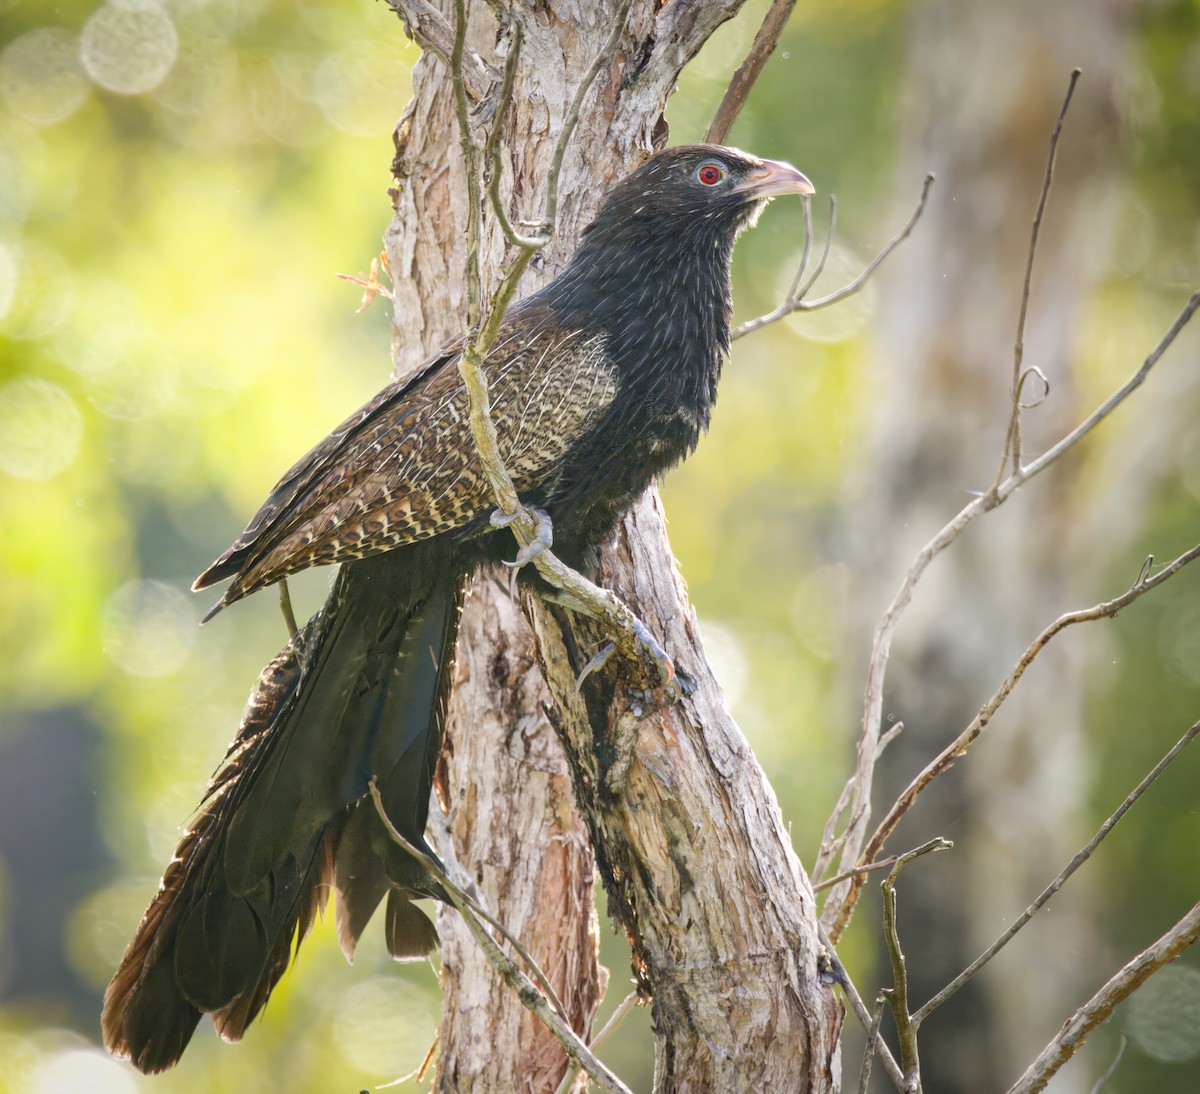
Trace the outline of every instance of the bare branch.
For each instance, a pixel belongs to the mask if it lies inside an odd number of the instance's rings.
[[[874,1045],[873,1051],[882,1061],[897,1090],[902,1090],[903,1076],[886,1042],[879,1031],[878,999],[875,1016],[868,1012],[861,997],[843,964],[837,956],[835,948],[823,926],[818,921],[817,928],[823,946],[837,961],[839,976],[837,981],[841,986],[850,1003],[853,1012],[868,1036],[868,1053]]]
[[[823,881],[818,885],[813,886],[814,893],[830,888],[849,878],[888,869],[894,866],[899,859],[900,855],[893,855],[886,858],[857,867]]]
[[[919,1025],[924,1019],[949,998],[995,956],[1058,891],[1070,876],[1084,863],[1135,803],[1200,732],[1200,722],[1196,722],[1129,794],[1115,811],[1107,818],[1093,837],[1035,900],[992,945],[913,1015],[914,1022]]]
[[[388,816],[376,783],[372,778],[369,787],[377,813],[392,839],[418,862],[442,887],[463,918],[464,922],[504,981],[518,996],[521,1001],[556,1037],[572,1062],[582,1068],[597,1085],[613,1094],[631,1094],[628,1087],[591,1053],[580,1037],[572,1030],[563,1016],[559,1002],[557,1012],[532,982],[500,949],[476,917],[481,916],[502,932],[509,941],[515,941],[504,929],[458,886],[449,877],[437,861],[407,840],[395,827]],[[539,972],[539,978],[545,986],[548,982]]]
[[[881,1040],[879,1032],[884,1008],[887,1001],[887,992],[881,991],[877,994],[875,1006],[870,1016],[870,1024],[868,1029],[866,1046],[861,1067],[858,1088],[858,1094],[868,1094],[873,1063],[876,1053],[876,1046]],[[897,1089],[901,1088],[904,1079],[901,1075]]]
[[[1071,1016],[1051,1041],[1030,1065],[1024,1074],[1009,1090],[1008,1094],[1033,1094],[1044,1089],[1049,1081],[1084,1042],[1093,1030],[1110,1018],[1115,1008],[1156,972],[1170,963],[1185,949],[1200,939],[1200,902],[1168,931],[1129,962]]]
[[[467,179],[468,201],[467,247],[468,327],[458,363],[469,397],[471,430],[484,472],[494,493],[502,522],[510,526],[522,550],[538,542],[545,522],[523,506],[500,453],[483,362],[496,337],[520,277],[535,252],[552,238],[557,215],[557,186],[565,151],[577,124],[584,99],[601,67],[616,49],[633,0],[622,0],[608,39],[577,89],[557,142],[547,180],[546,203],[541,235],[522,244],[492,297],[486,319],[483,315],[479,259],[482,205],[479,149],[471,133],[466,91],[461,69],[466,32],[465,0],[456,0],[456,25],[451,67],[457,120]],[[523,555],[558,592],[557,602],[604,623],[621,654],[636,664],[647,655],[657,668],[661,684],[671,692],[676,687],[670,660],[641,621],[614,596],[565,565],[549,549]]]
[[[1013,349],[1014,355],[1011,395],[1012,405],[1004,449],[995,480],[997,486],[1002,479],[1011,454],[1013,472],[1019,471],[1021,464],[1021,390],[1024,380],[1022,369],[1026,323],[1031,290],[1032,275],[1042,222],[1053,179],[1058,143],[1065,119],[1081,70],[1075,67],[1071,72],[1067,91],[1051,137],[1043,182],[1033,221],[1020,304],[1017,328]]]
[[[917,1025],[911,1018],[908,1005],[908,988],[906,964],[898,933],[895,883],[901,871],[913,860],[928,853],[952,849],[952,842],[938,837],[900,856],[885,880],[881,884],[883,896],[884,935],[892,968],[894,987],[886,992],[897,1031],[901,1053],[900,1065],[903,1078],[902,1090],[907,1094],[916,1094],[920,1089],[919,1057],[917,1039]]]
[[[765,327],[795,312],[816,310],[827,307],[860,292],[880,265],[911,233],[924,211],[930,190],[935,178],[934,174],[926,174],[917,206],[906,225],[885,246],[855,279],[845,286],[816,300],[809,301],[804,298],[822,271],[831,246],[834,230],[836,207],[831,196],[831,223],[825,246],[824,257],[813,275],[804,286],[797,291],[794,284],[793,291],[783,302],[770,312],[739,325],[731,335],[731,339],[736,339]],[[808,246],[806,241],[802,271],[808,255]],[[811,223],[806,217],[806,229]]]
[[[796,0],[774,0],[754,39],[747,55],[730,80],[714,117],[702,139],[706,142],[720,144],[724,143],[751,90],[776,46],[779,38],[795,6]]]
[[[891,833],[922,791],[936,778],[950,769],[984,731],[996,713],[1014,689],[1026,670],[1053,638],[1070,626],[1103,618],[1112,618],[1131,603],[1168,580],[1200,555],[1199,544],[1174,560],[1153,577],[1146,577],[1144,567],[1133,585],[1122,595],[1091,607],[1064,614],[1043,630],[1023,654],[997,690],[983,705],[971,723],[914,778],[896,800],[867,843],[863,853],[868,861],[875,858]]]
[[[1115,1074],[1129,1045],[1129,1036],[1122,1032],[1118,1049],[1111,1063],[1101,1075],[1091,1089],[1090,1094],[1102,1094],[1103,1089]]]
[[[1191,294],[1184,307],[1147,358],[1130,379],[1073,431],[1031,463],[1008,477],[995,492],[1000,502],[1030,479],[1058,459],[1101,422],[1139,387],[1166,350],[1176,339],[1200,305],[1200,290]]]
[[[589,1045],[590,1050],[597,1050],[620,1025],[632,1010],[639,1004],[640,996],[636,990],[629,993],[616,1008],[599,1032],[594,1035]],[[565,1073],[555,1094],[567,1094],[579,1073],[580,1068],[572,1064]]]
[[[1034,461],[1014,473],[997,486],[972,500],[917,553],[899,588],[876,627],[868,669],[863,716],[850,792],[844,795],[826,826],[827,834],[836,828],[837,818],[849,809],[851,818],[840,840],[824,839],[813,868],[814,881],[826,874],[836,853],[845,871],[858,864],[861,858],[855,850],[865,839],[872,783],[882,720],[883,684],[895,629],[928,566],[978,517],[1004,503],[1016,490],[1059,460],[1142,385],[1147,375],[1182,331],[1200,305],[1200,291],[1191,296],[1177,317],[1134,375],[1082,423]],[[836,941],[848,920],[862,885],[861,878],[850,878],[828,898],[821,917]],[[1140,579],[1129,592],[1141,589],[1147,582]],[[878,855],[866,853],[867,860]]]

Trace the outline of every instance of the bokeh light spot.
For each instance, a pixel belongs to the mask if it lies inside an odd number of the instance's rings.
[[[112,92],[132,95],[150,91],[162,82],[174,64],[178,48],[178,35],[170,16],[153,0],[110,0],[93,14],[84,27],[80,44],[80,57],[87,72],[96,83]]]
[[[12,304],[16,288],[18,276],[18,266],[10,248],[0,243],[0,321],[7,314]]]
[[[65,940],[72,967],[79,972],[96,988],[104,988],[121,958],[129,939],[132,928],[139,920],[152,890],[142,880],[111,885],[93,892],[78,905],[70,918]]]
[[[152,580],[135,580],[124,585],[111,595],[103,610],[101,624],[101,639],[104,652],[121,668],[131,674],[150,677],[166,675],[178,669],[189,657],[195,642],[197,623],[191,604],[180,590],[164,582]]]
[[[19,275],[13,285],[13,295],[4,317],[4,334],[13,338],[33,340],[47,336],[60,327],[74,297],[74,279],[69,265],[58,252],[41,244],[24,241],[15,250],[15,259]],[[4,166],[0,161],[0,174]]]
[[[830,344],[844,341],[862,332],[874,310],[875,290],[873,283],[868,282],[860,292],[830,307],[810,312],[792,312],[784,322],[797,334],[806,340]],[[823,271],[805,299],[812,301],[841,289],[861,273],[869,259],[862,259],[846,248],[834,243]],[[793,260],[789,259],[781,265],[776,284],[776,299],[783,300],[791,288],[796,272]],[[823,245],[823,240],[817,239],[814,250]],[[805,276],[811,275],[811,268]]]
[[[358,136],[376,136],[388,133],[395,124],[394,93],[395,83],[405,66],[400,50],[383,48],[367,40],[358,46],[324,56],[315,73],[313,92],[315,101],[329,122],[345,132]]]
[[[12,381],[0,388],[0,469],[18,478],[45,480],[53,477],[72,463],[79,450],[83,429],[82,415],[69,393],[55,383],[39,378],[26,377]]]
[[[407,1072],[420,1065],[433,1041],[440,1015],[436,1001],[431,994],[396,978],[376,977],[349,990],[337,1008],[333,1036],[339,1050],[348,1061],[362,1070],[381,1075]]]
[[[1164,968],[1139,988],[1129,1003],[1127,1027],[1129,1034],[1148,1055],[1163,1061],[1182,1062],[1200,1054],[1200,971],[1177,963]]]
[[[13,113],[35,126],[47,126],[59,123],[74,114],[88,97],[90,86],[80,65],[77,41],[67,31],[56,28],[44,28],[24,34],[13,40],[0,54],[0,93]]]
[[[88,1091],[94,1094],[135,1094],[136,1088],[133,1080],[124,1066],[98,1049],[77,1048],[58,1052],[45,1057],[32,1069],[24,1088],[28,1094],[73,1094],[80,1091]]]

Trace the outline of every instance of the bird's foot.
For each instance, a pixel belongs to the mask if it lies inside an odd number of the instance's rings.
[[[504,513],[498,510],[492,513],[490,520],[492,527],[501,528],[511,525],[519,516],[524,515],[531,517],[535,525],[534,538],[520,547],[517,556],[511,561],[504,561],[506,566],[519,570],[553,546],[553,523],[549,514],[544,510],[534,506],[526,506],[512,513]]]

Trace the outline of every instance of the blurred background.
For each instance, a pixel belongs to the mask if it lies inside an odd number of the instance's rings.
[[[365,940],[350,971],[323,924],[243,1044],[230,1049],[203,1027],[177,1071],[147,1081],[97,1048],[99,996],[232,733],[253,677],[285,637],[273,596],[257,598],[199,630],[208,597],[189,593],[190,580],[233,539],[282,470],[389,377],[387,302],[356,314],[360,292],[333,274],[366,270],[389,219],[391,136],[418,53],[383,3],[209,0],[0,0],[0,1091],[360,1090],[413,1071],[432,1042],[439,1009],[435,969],[388,964],[380,937]],[[912,212],[926,170],[939,174],[922,224],[861,294],[829,311],[797,316],[736,343],[710,437],[663,489],[675,547],[731,705],[772,781],[806,864],[850,766],[871,631],[918,547],[994,476],[1002,447],[1022,267],[1050,132],[1073,65],[1085,70],[1064,133],[1033,286],[1025,359],[1048,376],[1049,399],[1026,416],[1026,454],[1049,446],[1134,371],[1200,281],[1200,3],[1195,0],[849,1],[800,5],[730,142],[795,163],[838,202],[838,228],[819,294],[854,276]],[[1003,931],[1200,713],[1200,574],[1186,572],[1118,617],[1064,633],[1038,661],[970,759],[929,793],[889,846],[899,851],[937,833],[955,841],[955,851],[913,864],[900,883],[900,923],[918,1004]],[[877,809],[967,722],[1038,632],[1057,615],[1124,592],[1150,553],[1161,563],[1200,541],[1200,332],[1187,331],[1132,400],[1067,459],[982,522],[932,568],[898,634],[884,711],[907,728],[883,761]],[[929,1092],[1005,1089],[1081,1000],[1194,904],[1200,867],[1200,754],[1184,755],[1017,943],[925,1025],[922,1063]],[[1051,1088],[1086,1091],[1131,1037],[1108,1091],[1200,1089],[1200,956],[1190,953],[1118,1012]],[[803,235],[799,203],[779,203],[737,249],[735,297],[740,320],[770,309],[790,284]],[[767,4],[752,0],[690,66],[668,110],[673,143],[699,139]],[[865,996],[890,979],[879,964],[877,904],[866,899],[840,950]],[[650,1088],[646,1012],[633,1017],[607,1056],[635,1090]],[[610,936],[604,954],[615,975],[606,1011],[626,992],[628,961]],[[321,571],[293,584],[299,610],[315,609],[329,580]],[[851,1019],[844,1057],[849,1088],[860,1060]],[[829,215],[822,196],[813,205],[822,237]]]

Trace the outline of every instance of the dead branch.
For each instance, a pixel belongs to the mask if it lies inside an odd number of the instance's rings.
[[[1091,607],[1064,614],[1043,630],[1024,652],[1010,673],[968,726],[914,778],[897,799],[868,841],[863,853],[868,860],[876,856],[902,817],[911,807],[919,795],[935,778],[949,770],[980,736],[1033,661],[1060,632],[1076,624],[1114,617],[1124,608],[1168,580],[1200,555],[1199,544],[1171,562],[1157,574],[1150,576],[1144,565],[1133,585],[1122,595]]]
[[[1020,1079],[1009,1089],[1008,1094],[1034,1094],[1044,1089],[1049,1081],[1074,1054],[1092,1031],[1110,1018],[1115,1008],[1156,972],[1168,965],[1184,950],[1200,939],[1200,903],[1197,903],[1167,932],[1130,961],[1069,1018],[1057,1034],[1030,1065]]]
[[[774,0],[759,29],[745,58],[732,77],[715,114],[705,133],[703,140],[710,143],[723,144],[761,72],[776,47],[779,38],[795,6],[796,0]]]
[[[499,948],[478,920],[481,915],[513,942],[511,936],[467,894],[452,881],[437,861],[407,840],[395,827],[388,816],[376,783],[372,778],[369,787],[376,811],[391,839],[417,860],[442,887],[459,912],[464,922],[501,976],[522,1002],[556,1037],[572,1062],[584,1070],[603,1089],[616,1094],[632,1094],[628,1087],[591,1053],[589,1049],[567,1023],[561,1003],[554,997],[556,1007]],[[538,979],[548,988],[548,981],[538,969]],[[532,963],[532,959],[521,949],[523,956]]]
[[[869,803],[882,720],[883,683],[892,640],[900,618],[912,599],[916,587],[932,560],[950,546],[976,518],[998,507],[1030,479],[1051,467],[1123,403],[1140,385],[1200,307],[1200,292],[1195,292],[1137,371],[1084,421],[1034,461],[1008,476],[1003,482],[972,500],[917,553],[894,597],[876,627],[868,669],[862,726],[858,743],[853,788],[846,802],[839,802],[843,814],[848,807],[851,818],[841,843],[840,859],[843,872],[859,864],[869,816]],[[861,879],[850,877],[827,901],[821,916],[835,942],[848,921],[861,888]],[[822,845],[813,869],[813,879],[819,879],[828,869],[837,850],[831,845]],[[1125,595],[1135,599],[1147,590],[1138,582]],[[1181,566],[1191,560],[1190,553],[1170,565]],[[1170,575],[1165,571],[1152,579],[1156,585]],[[825,829],[836,830],[837,820],[833,817]]]
[[[1052,132],[1042,186],[1033,221],[1021,296],[1018,321],[1013,350],[1013,374],[1011,392],[1012,406],[1002,455],[995,480],[997,485],[1002,479],[1011,454],[1013,472],[1020,470],[1022,442],[1020,420],[1022,407],[1021,392],[1025,378],[1022,372],[1025,333],[1033,270],[1042,222],[1053,180],[1059,139],[1081,70],[1076,67],[1070,74],[1068,88],[1056,124]]]
[[[938,837],[900,856],[881,886],[883,897],[884,935],[893,974],[893,987],[885,992],[897,1030],[901,1055],[900,1065],[902,1072],[904,1094],[918,1094],[921,1086],[917,1037],[917,1024],[910,1015],[906,961],[898,935],[895,883],[900,873],[911,861],[928,853],[952,849],[953,845],[950,841]]]
[[[914,1023],[919,1024],[959,989],[999,952],[1058,891],[1070,876],[1084,863],[1135,803],[1200,732],[1200,722],[1196,722],[1159,761],[1104,822],[1093,837],[1006,931],[968,967],[921,1007],[913,1016]]]
[[[787,298],[770,312],[739,325],[732,334],[730,339],[734,340],[776,322],[795,312],[819,310],[859,293],[881,264],[911,233],[924,212],[931,187],[935,180],[934,174],[926,174],[917,205],[907,224],[890,240],[855,279],[838,290],[812,301],[804,299],[824,268],[830,251],[836,223],[836,200],[831,196],[831,220],[822,259],[811,277],[801,287],[800,283],[807,264],[812,225],[808,198],[804,198],[806,239],[800,267]]]

